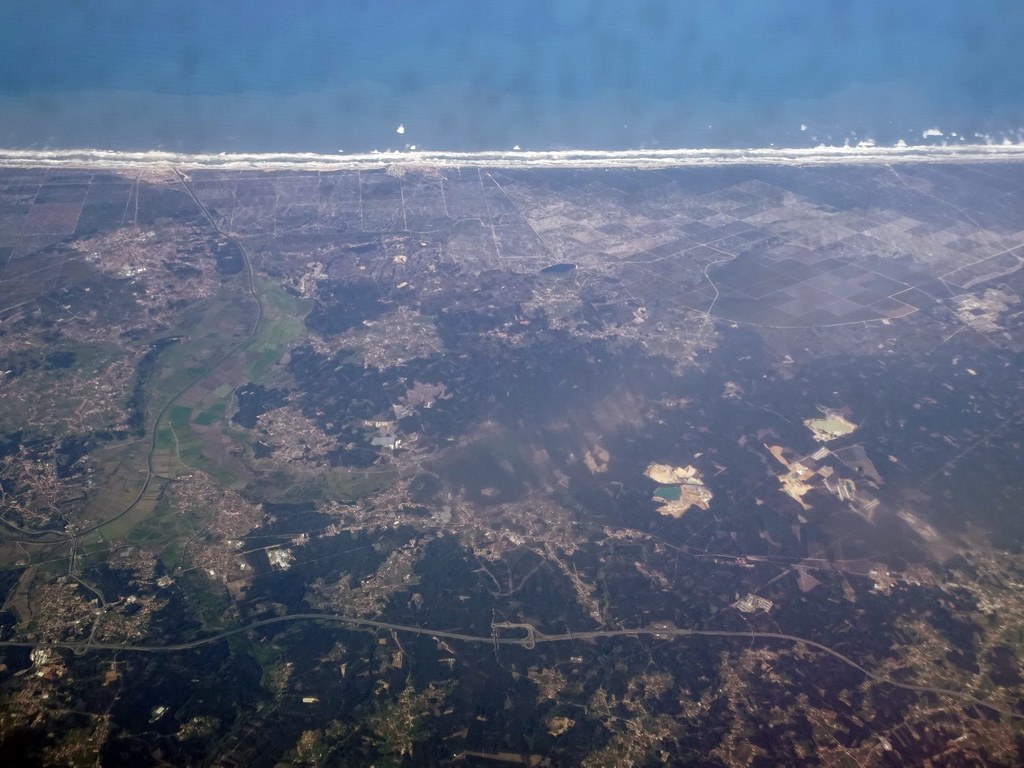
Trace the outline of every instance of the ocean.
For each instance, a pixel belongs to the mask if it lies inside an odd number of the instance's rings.
[[[45,150],[95,148],[123,151],[356,153],[412,149],[451,152],[522,150],[816,147],[875,142],[880,145],[1019,143],[1024,136],[1024,4],[1010,0],[532,0],[311,0],[272,3],[253,0],[182,0],[147,4],[131,0],[6,0],[0,13],[0,148]]]

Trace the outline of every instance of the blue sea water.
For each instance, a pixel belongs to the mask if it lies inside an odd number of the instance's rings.
[[[408,148],[453,151],[500,149],[603,149],[804,146],[873,140],[880,144],[1019,140],[1024,119],[1024,4],[1017,0],[377,0],[160,0],[5,0],[0,8],[0,147],[150,149],[196,152],[352,152]]]

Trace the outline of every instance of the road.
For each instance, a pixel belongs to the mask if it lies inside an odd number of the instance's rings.
[[[657,625],[632,629],[600,630],[559,634],[544,634],[530,624],[503,622],[492,624],[492,635],[485,636],[386,622],[363,618],[313,613],[298,613],[266,619],[190,642],[166,645],[137,645],[101,643],[92,641],[51,643],[20,641],[0,641],[0,647],[20,647],[66,649],[79,654],[94,651],[131,652],[174,652],[188,650],[210,644],[231,636],[279,623],[308,620],[395,631],[478,644],[515,645],[531,650],[539,643],[572,642],[604,638],[654,636],[664,639],[687,637],[714,637],[761,641],[778,641],[803,644],[829,655],[879,683],[919,693],[928,693],[954,698],[966,704],[982,707],[1012,718],[1024,719],[1024,715],[978,699],[964,692],[945,688],[904,683],[870,671],[847,656],[823,644],[798,636],[773,632],[714,630],[679,628],[669,625]],[[524,637],[501,637],[502,630],[524,630]]]

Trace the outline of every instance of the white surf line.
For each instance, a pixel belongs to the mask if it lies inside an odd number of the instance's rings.
[[[393,166],[413,168],[422,167],[535,168],[614,168],[631,169],[743,165],[773,165],[798,166],[863,164],[1014,162],[1024,160],[1024,144],[945,146],[853,146],[845,147],[726,149],[504,151],[467,152],[399,151],[344,155],[304,153],[193,154],[158,151],[132,152],[108,150],[32,150],[0,149],[0,167],[137,169],[165,171],[172,167],[188,170],[366,170]]]

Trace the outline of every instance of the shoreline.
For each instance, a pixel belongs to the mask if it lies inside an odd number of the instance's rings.
[[[533,168],[650,169],[742,165],[818,166],[825,165],[882,165],[898,163],[953,163],[1016,162],[1024,160],[1024,144],[976,145],[919,145],[886,147],[869,145],[801,148],[630,150],[519,150],[474,152],[396,151],[356,154],[274,153],[188,154],[155,150],[135,152],[85,149],[67,150],[24,150],[0,149],[0,168],[42,168],[138,170],[256,170],[333,171],[396,168],[418,169],[464,167],[522,169]]]

